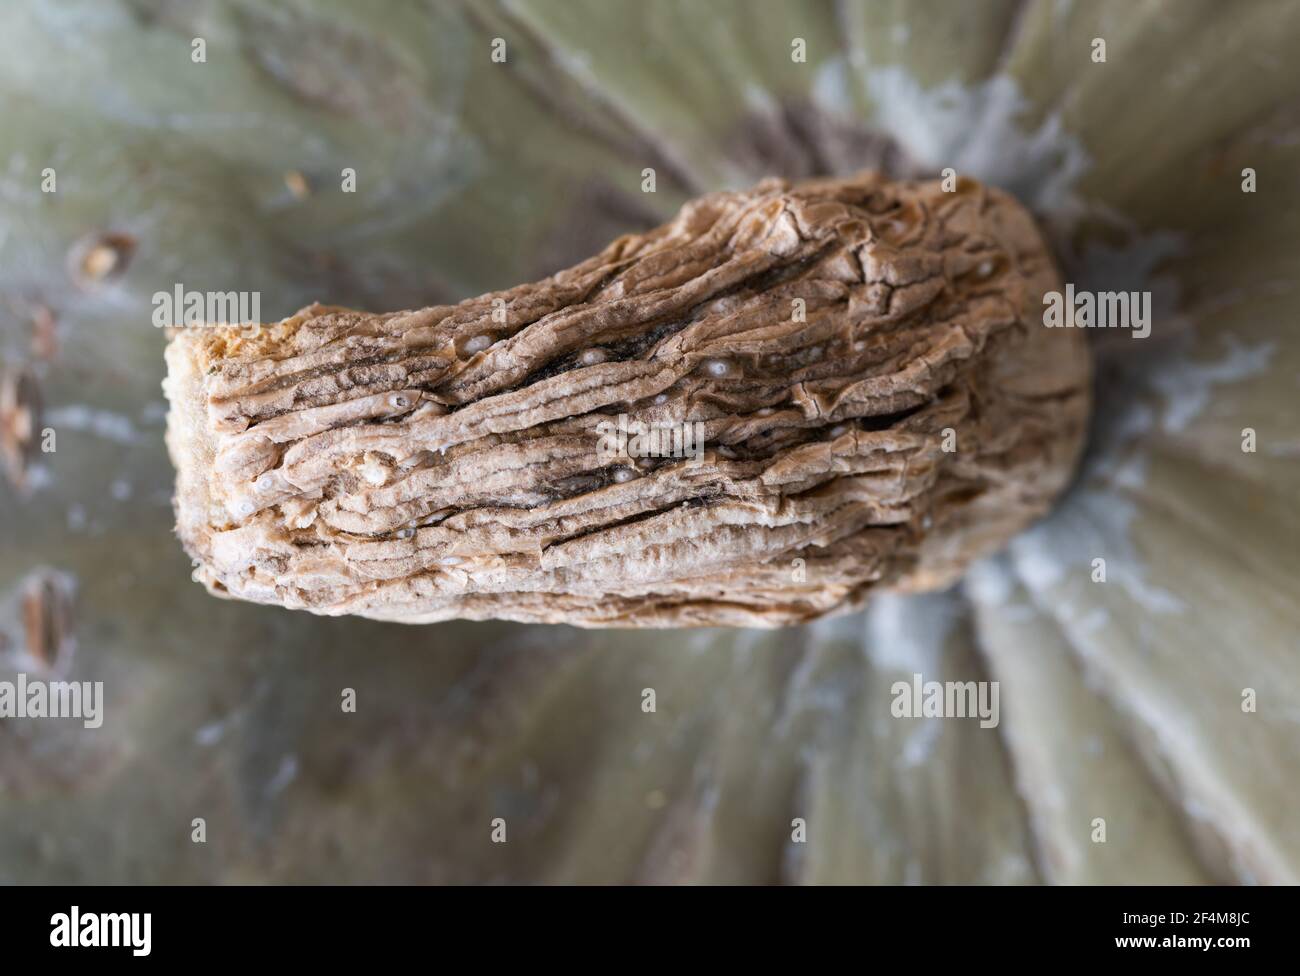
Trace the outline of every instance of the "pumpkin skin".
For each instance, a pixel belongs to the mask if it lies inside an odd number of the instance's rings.
[[[624,0],[367,6],[346,2],[21,2],[5,4],[0,56],[5,206],[0,212],[0,356],[33,372],[58,449],[37,459],[27,493],[0,486],[0,680],[35,670],[21,608],[31,575],[48,566],[71,599],[57,664],[69,679],[105,682],[105,724],[0,720],[0,876],[17,881],[1286,882],[1300,881],[1300,737],[1295,734],[1300,577],[1295,418],[1300,345],[1288,323],[1299,233],[1296,120],[1298,5],[1201,2],[632,3]],[[162,333],[149,324],[152,294],[174,288],[258,290],[268,319],[318,300],[376,310],[449,302],[554,272],[625,232],[650,228],[696,193],[873,165],[902,176],[951,168],[1008,190],[1036,211],[1078,288],[1150,290],[1156,303],[1151,337],[1092,334],[1097,367],[1095,427],[1078,484],[1052,515],[942,595],[879,598],[866,612],[791,630],[613,633],[498,623],[406,627],[214,601],[195,585],[171,530],[172,471],[162,442]],[[891,687],[914,676],[1001,683],[1001,724],[892,717]],[[74,273],[105,234],[122,243],[120,263],[100,279]],[[507,820],[509,844],[492,844],[493,819]],[[57,192],[40,193],[43,168],[57,171]],[[194,817],[206,820],[206,844],[191,842]],[[357,193],[341,192],[342,170],[356,171]],[[490,60],[495,37],[506,39],[507,62]]]

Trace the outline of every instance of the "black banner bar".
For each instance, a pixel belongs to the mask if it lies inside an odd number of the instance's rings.
[[[1004,958],[1043,961],[1045,951],[1072,962],[1100,957],[1184,961],[1197,956],[1228,963],[1262,952],[1270,957],[1292,945],[1288,891],[1244,888],[933,888],[867,889],[853,892],[783,891],[666,892],[658,888],[601,893],[594,899],[585,891],[501,893],[462,889],[452,893],[404,888],[112,888],[0,887],[0,934],[7,960],[149,963],[191,961],[228,964],[283,959],[299,965],[316,961],[332,965],[428,953],[430,945],[456,940],[459,952],[497,954],[508,945],[557,946],[556,911],[566,913],[567,955],[582,951],[589,939],[626,941],[629,951],[668,951],[676,941],[722,943],[706,934],[706,911],[723,920],[745,912],[745,926],[720,925],[727,944],[742,949],[746,932],[804,938],[840,929],[832,912],[844,911],[857,949],[923,947],[927,961],[970,959],[973,945],[986,960],[991,949]],[[686,905],[688,915],[667,916]],[[500,926],[502,939],[489,937]]]

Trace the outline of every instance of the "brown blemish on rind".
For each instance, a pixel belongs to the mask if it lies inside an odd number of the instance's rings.
[[[66,574],[47,568],[39,568],[27,574],[18,585],[18,613],[22,629],[20,643],[29,658],[47,673],[64,673],[69,666],[75,645],[71,580]]]
[[[77,242],[69,253],[69,266],[74,281],[82,288],[89,289],[105,281],[121,276],[125,271],[137,247],[137,241],[132,235],[110,232],[91,235]]]
[[[24,368],[0,368],[0,458],[3,462],[7,477],[19,492],[25,492],[28,486],[27,477],[28,469],[38,450],[38,439],[41,428],[42,405],[37,378],[31,370]]]

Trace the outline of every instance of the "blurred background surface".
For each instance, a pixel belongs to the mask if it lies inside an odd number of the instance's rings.
[[[0,486],[0,681],[23,673],[105,683],[105,723],[0,719],[0,882],[319,881],[486,882],[1147,882],[1300,880],[1300,543],[1295,296],[1300,217],[1300,4],[1290,0],[962,0],[779,2],[633,0],[376,0],[10,0],[0,11],[0,350],[9,397],[0,420],[11,478]],[[449,302],[538,277],[588,255],[616,235],[658,224],[699,191],[874,166],[903,175],[952,168],[1014,191],[1039,214],[1077,287],[1152,291],[1157,315],[1150,339],[1100,335],[1097,425],[1080,483],[1052,517],[945,595],[882,598],[867,612],[788,631],[595,632],[505,624],[389,625],[217,601],[189,580],[190,565],[171,532],[171,469],[163,446],[162,333],[150,323],[155,291],[258,290],[267,320],[317,300],[380,311]],[[999,680],[1002,723],[890,717],[892,681]],[[39,401],[57,449],[23,448],[21,414]],[[356,689],[356,714],[340,711],[343,688]],[[507,821],[507,843],[491,842],[494,817]],[[1090,579],[1094,558],[1107,559],[1107,583]],[[644,168],[656,169],[656,193],[641,192]]]

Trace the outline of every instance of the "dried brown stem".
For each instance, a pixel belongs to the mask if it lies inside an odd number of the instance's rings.
[[[376,315],[314,305],[253,335],[232,327],[177,330],[168,347],[169,446],[178,470],[176,505],[180,537],[212,592],[315,611],[418,622],[464,617],[613,626],[781,625],[861,603],[873,588],[918,589],[942,586],[1045,511],[1069,480],[1083,440],[1089,405],[1090,360],[1079,330],[1043,328],[1041,296],[1061,283],[1029,214],[1006,195],[964,179],[951,194],[935,183],[892,183],[866,173],[850,180],[763,183],[748,192],[705,195],[657,230],[616,240],[597,256],[545,280],[445,307]],[[633,424],[703,425],[700,458],[611,457],[600,449],[620,413]]]

